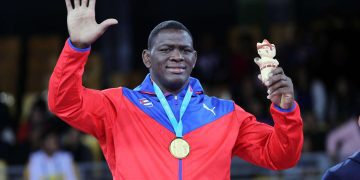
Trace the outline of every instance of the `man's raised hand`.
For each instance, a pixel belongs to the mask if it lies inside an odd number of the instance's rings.
[[[88,47],[100,37],[106,30],[109,26],[117,24],[119,22],[115,19],[108,19],[99,24],[96,22],[95,15],[95,6],[96,0],[73,0],[73,5],[71,4],[71,0],[65,0],[67,9],[67,24],[71,42],[78,48],[84,48]]]

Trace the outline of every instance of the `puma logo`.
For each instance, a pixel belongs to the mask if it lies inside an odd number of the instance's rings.
[[[209,111],[213,113],[214,115],[215,117],[216,115],[216,113],[214,111],[215,107],[214,106],[211,110],[206,104],[203,103],[203,108],[204,108]]]

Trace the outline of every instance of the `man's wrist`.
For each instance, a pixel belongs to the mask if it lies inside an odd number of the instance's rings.
[[[278,105],[274,104],[273,104],[275,109],[276,109],[281,112],[291,112],[296,108],[297,104],[298,103],[293,102],[293,103],[289,109],[284,109]]]
[[[85,49],[89,47],[91,46],[83,43],[77,42],[75,42],[70,39],[71,42],[74,47],[81,49]]]
[[[82,48],[81,49],[82,45],[81,46],[80,48],[77,44],[76,46],[76,43],[72,42],[70,38],[68,38],[68,43],[72,49],[73,49],[80,52],[85,52],[90,50],[91,46],[86,46]]]

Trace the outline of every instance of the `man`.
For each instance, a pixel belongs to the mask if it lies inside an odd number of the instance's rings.
[[[60,56],[50,80],[49,89],[49,106],[52,112],[74,127],[95,136],[99,142],[114,179],[229,179],[231,159],[234,155],[260,166],[275,170],[293,167],[299,159],[303,142],[302,125],[299,108],[294,99],[294,92],[292,82],[284,73],[281,68],[277,68],[273,71],[269,81],[265,82],[269,91],[268,99],[272,100],[271,113],[275,123],[274,127],[257,122],[255,117],[242,109],[231,101],[206,96],[198,80],[189,76],[195,65],[197,54],[193,47],[192,37],[188,29],[180,23],[175,21],[165,21],[156,26],[149,35],[148,47],[142,54],[143,62],[150,72],[141,85],[133,90],[122,87],[100,91],[88,89],[82,86],[82,76],[87,58],[90,52],[90,45],[103,34],[107,27],[118,22],[113,19],[109,19],[100,24],[96,24],[94,10],[95,0],[82,0],[81,5],[79,0],[74,0],[74,7],[72,7],[70,0],[66,0],[68,15],[68,28],[70,36]],[[286,97],[283,108],[278,107],[280,103],[280,98],[283,93]]]
[[[343,123],[338,127],[335,128],[330,131],[329,132],[326,141],[326,150],[328,155],[335,161],[342,161],[346,159],[356,151],[360,149],[360,131],[357,118],[353,117],[352,117],[347,120],[347,121]]]
[[[59,136],[57,132],[52,129],[49,129],[41,133],[41,142],[42,146],[41,149],[31,153],[30,156],[27,171],[25,175],[31,180],[48,179],[62,179],[73,180],[78,179],[73,161],[73,158],[69,152],[64,151],[60,150],[59,145]]]
[[[324,180],[356,180],[360,178],[360,151],[356,152],[345,160],[341,162],[327,170],[322,178]],[[359,115],[358,122],[359,127],[360,125],[360,117]]]

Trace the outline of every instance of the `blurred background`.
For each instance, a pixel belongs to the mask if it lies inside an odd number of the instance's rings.
[[[293,81],[297,100],[301,108],[304,125],[304,144],[302,158],[296,167],[283,171],[271,171],[254,166],[234,157],[231,172],[232,179],[319,179],[326,169],[360,149],[360,129],[356,122],[360,114],[359,70],[357,53],[360,49],[360,1],[352,0],[228,0],[224,1],[206,0],[190,1],[156,0],[152,1],[138,0],[97,0],[96,15],[98,22],[115,17],[120,23],[116,26],[112,27],[93,45],[84,76],[84,85],[89,88],[100,89],[122,86],[133,88],[139,84],[148,72],[142,62],[141,53],[147,46],[147,38],[152,28],[162,21],[171,19],[180,21],[191,30],[194,38],[194,46],[198,53],[197,65],[192,75],[201,81],[207,94],[233,100],[264,123],[273,124],[269,112],[270,103],[266,98],[266,90],[256,77],[260,68],[252,61],[257,55],[256,44],[265,38],[276,45],[277,51],[276,57],[286,73]],[[95,138],[72,129],[48,111],[46,96],[49,78],[68,35],[66,21],[66,9],[64,0],[50,1],[38,0],[36,1],[2,1],[0,9],[0,179],[22,179],[28,177],[30,156],[34,152],[45,147],[46,140],[44,132],[50,129],[57,134],[56,147],[70,153],[74,159],[77,177],[81,179],[112,179]]]

